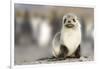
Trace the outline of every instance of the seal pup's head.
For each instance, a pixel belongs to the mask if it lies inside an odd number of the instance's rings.
[[[80,24],[79,19],[75,14],[69,13],[67,15],[66,13],[63,17],[63,18],[62,22],[63,20],[62,24],[63,22],[63,27],[71,29],[69,28],[75,28],[79,27],[80,29]]]

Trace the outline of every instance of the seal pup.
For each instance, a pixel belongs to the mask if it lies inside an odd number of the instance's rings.
[[[53,40],[52,44],[53,48],[52,49],[52,53],[54,57],[64,57],[62,58],[70,57],[74,57],[79,58],[80,56],[80,51],[81,37],[81,25],[78,17],[75,15],[71,13],[67,13],[69,14],[66,14],[63,16],[62,25],[61,31],[56,34]]]

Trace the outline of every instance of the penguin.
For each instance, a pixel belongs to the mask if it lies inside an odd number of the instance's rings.
[[[53,41],[52,42],[52,53],[54,57],[58,58],[62,57],[61,58],[73,57],[78,58],[80,57],[80,51],[81,37],[81,24],[79,19],[76,15],[72,13],[67,13],[69,14],[65,14],[63,17],[62,22],[62,26],[61,31],[57,33],[54,37]]]
[[[49,15],[47,15],[42,13],[36,12],[38,13],[33,12],[35,13],[31,13],[30,16],[30,23],[32,30],[32,37],[34,41],[34,44],[35,42],[37,46],[41,48],[43,48],[47,47],[50,43],[52,31],[51,25],[50,24],[51,22],[49,18]],[[32,16],[32,14],[33,14],[33,15]]]
[[[50,24],[51,23],[49,18],[45,16],[42,16],[41,18],[41,22],[39,26],[39,32],[38,41],[38,45],[41,47],[47,47],[50,43],[52,31],[52,28]]]
[[[32,33],[32,41],[36,43],[37,43],[38,35],[39,29],[39,25],[41,21],[41,20],[38,15],[37,13],[30,12],[30,18],[29,19],[31,27]],[[35,14],[35,15],[34,16],[34,14]]]
[[[22,32],[22,26],[24,22],[25,11],[23,10],[16,9],[15,12],[15,44],[20,44],[20,38],[22,35],[21,36]]]

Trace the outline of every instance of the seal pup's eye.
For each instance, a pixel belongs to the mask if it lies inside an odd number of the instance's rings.
[[[77,20],[73,19],[74,22],[77,22],[75,21]]]
[[[67,19],[65,17],[64,21],[64,25]]]

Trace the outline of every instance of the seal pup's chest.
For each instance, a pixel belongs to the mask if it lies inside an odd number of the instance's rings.
[[[68,46],[66,47],[70,50],[69,51],[68,55],[71,55],[74,51],[75,53],[75,51],[78,47],[81,41],[81,33],[80,29],[74,29],[76,30],[72,29],[64,29],[61,33],[61,44],[64,44],[66,46]]]

